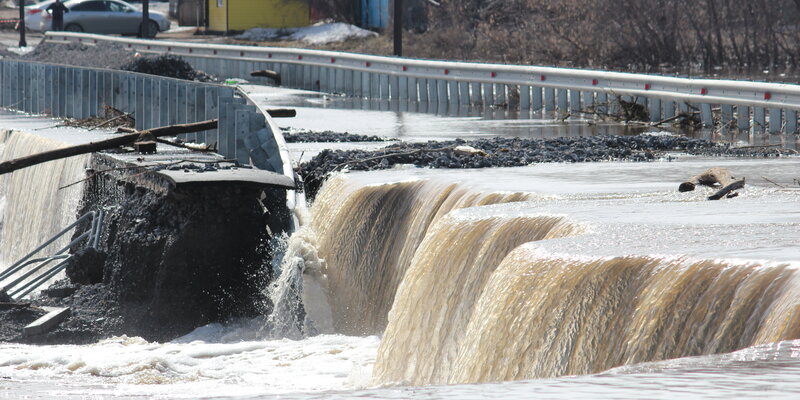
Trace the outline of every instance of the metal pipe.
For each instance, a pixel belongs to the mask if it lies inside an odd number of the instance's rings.
[[[10,266],[0,274],[0,280],[6,279],[10,275],[18,271],[20,267],[19,265],[27,261],[31,257],[55,241],[68,231],[75,227],[87,218],[94,216],[94,211],[90,211],[82,216],[77,220],[61,231],[52,237],[44,243],[15,263]]]

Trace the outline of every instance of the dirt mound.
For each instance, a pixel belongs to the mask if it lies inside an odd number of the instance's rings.
[[[88,45],[81,43],[74,43],[64,44],[44,42],[36,46],[35,50],[18,58],[28,61],[73,65],[75,66],[99,68],[118,69],[134,60],[134,53],[117,44],[111,43],[100,43]]]
[[[192,66],[181,57],[169,54],[164,55],[141,57],[136,57],[131,61],[120,68],[120,69],[128,71],[180,79],[206,82],[210,82],[216,80],[204,72],[195,70]]]

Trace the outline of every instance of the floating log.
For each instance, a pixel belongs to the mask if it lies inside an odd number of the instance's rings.
[[[739,194],[735,193],[731,193],[735,190],[742,189],[746,183],[744,177],[742,180],[736,181],[729,184],[725,186],[713,195],[708,197],[708,200],[719,200],[724,196],[730,198],[735,197]]]
[[[59,159],[113,148],[133,143],[142,137],[153,138],[164,136],[171,136],[188,133],[203,131],[217,128],[218,124],[218,120],[214,119],[206,121],[186,124],[179,124],[145,130],[131,133],[96,142],[92,142],[75,146],[71,146],[26,156],[0,163],[0,175],[42,163]]]
[[[712,187],[718,185],[725,187],[736,181],[732,174],[727,169],[716,167],[707,170],[700,174],[696,175],[687,181],[680,184],[679,189],[680,192],[693,191],[697,185],[700,185]]]
[[[257,70],[259,71],[254,71],[249,75],[256,77],[265,77],[272,80],[276,86],[281,86],[281,76],[279,72],[268,70]]]
[[[276,118],[291,118],[296,116],[296,110],[294,109],[270,109],[266,110],[271,117]]]

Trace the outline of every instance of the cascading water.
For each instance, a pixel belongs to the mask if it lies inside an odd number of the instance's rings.
[[[312,227],[316,234],[319,254],[326,262],[325,270],[336,332],[350,334],[376,334],[382,332],[387,322],[386,317],[394,299],[395,293],[430,226],[452,210],[482,205],[526,201],[530,196],[522,193],[488,193],[472,191],[458,185],[429,181],[415,181],[370,185],[357,185],[342,175],[329,180],[317,198],[312,210]]]
[[[80,183],[74,184],[83,178],[88,156],[77,156],[48,162],[0,176],[0,190],[4,205],[2,212],[2,228],[0,232],[0,258],[5,265],[15,261],[74,221],[82,187]],[[11,130],[0,130],[0,139],[3,161],[65,146],[62,142],[23,132]],[[65,235],[47,248],[45,253],[60,249],[70,242],[70,235]]]
[[[531,204],[517,211],[504,203],[532,200],[531,195],[472,192],[457,184],[418,180],[373,185],[340,175],[326,183],[313,206],[311,222],[301,235],[305,262],[312,259],[322,289],[330,299],[334,332],[352,334],[379,333],[385,328],[373,373],[376,383],[401,382],[415,384],[460,383],[526,379],[594,373],[622,365],[690,356],[724,353],[751,346],[800,337],[800,278],[789,264],[763,264],[656,256],[595,257],[551,254],[537,247],[538,241],[583,235],[585,225],[564,216],[531,212]]]

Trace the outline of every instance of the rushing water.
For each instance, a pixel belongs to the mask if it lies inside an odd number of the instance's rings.
[[[519,168],[452,171],[405,168],[378,172],[341,174],[327,182],[306,215],[300,215],[305,227],[281,243],[285,253],[280,278],[270,289],[279,312],[267,318],[208,325],[170,343],[148,343],[138,338],[116,337],[89,346],[54,346],[0,345],[0,397],[41,399],[52,398],[411,398],[475,399],[488,397],[611,398],[715,398],[748,397],[797,398],[800,394],[800,283],[796,271],[800,264],[800,184],[800,159],[709,159],[677,156],[651,163],[545,164]],[[678,194],[677,183],[711,166],[724,166],[749,182],[739,197],[715,202],[704,200],[710,189]],[[297,154],[311,148],[304,144],[293,146]]]

